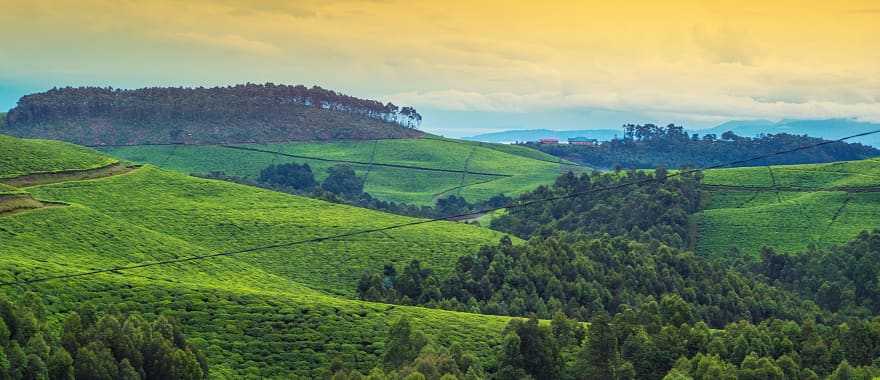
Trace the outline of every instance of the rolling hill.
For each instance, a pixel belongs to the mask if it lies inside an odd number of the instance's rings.
[[[761,134],[771,134],[786,133],[800,135],[806,134],[810,136],[819,137],[831,140],[869,131],[880,129],[880,124],[852,119],[827,119],[805,120],[786,120],[776,122],[765,120],[738,120],[726,122],[712,128],[695,131],[701,134],[713,133],[719,135],[727,131],[732,131],[738,135],[751,137]],[[856,142],[880,148],[880,137],[875,135],[851,139],[850,142]]]
[[[337,356],[365,371],[378,363],[388,325],[403,315],[410,316],[416,325],[441,344],[460,343],[486,365],[491,362],[507,318],[365,302],[351,299],[362,269],[378,270],[388,261],[403,263],[416,258],[441,271],[450,270],[458,257],[475,251],[479,246],[497,241],[502,234],[465,224],[446,222],[414,226],[307,245],[289,246],[193,262],[143,268],[34,284],[30,288],[42,294],[54,321],[61,319],[66,311],[91,306],[152,314],[170,314],[181,321],[191,342],[207,352],[215,378],[263,378],[316,377]],[[3,185],[0,191],[23,193],[56,206],[0,214],[0,283],[44,276],[74,274],[89,270],[221,252],[404,223],[413,219],[223,182],[196,178],[147,166],[101,178],[80,180],[58,175],[56,182],[18,189]],[[84,165],[32,159],[25,155],[16,167],[39,172]],[[67,144],[52,144],[50,149],[38,146],[31,152],[38,156],[49,153],[75,157],[84,151],[107,161],[113,159]],[[14,296],[26,288],[6,287],[0,289]],[[6,138],[0,146],[20,144],[21,140]]]
[[[222,172],[228,175],[252,179],[258,178],[260,170],[270,165],[291,162],[310,164],[318,180],[323,180],[329,167],[342,163],[351,165],[360,176],[366,179],[365,191],[379,199],[423,205],[432,204],[437,198],[450,195],[460,195],[472,202],[484,200],[498,194],[515,195],[553,181],[560,172],[575,167],[555,157],[525,147],[478,143],[430,137],[423,138],[362,141],[296,142],[269,144],[204,145],[153,145],[99,148],[110,155],[139,163],[146,163],[185,173],[199,173]]]
[[[18,139],[0,134],[0,179],[17,177],[29,174],[88,170],[107,166],[119,162],[116,159],[100,154],[90,149],[59,141]]]
[[[698,252],[710,255],[723,255],[735,245],[746,254],[757,255],[763,246],[770,246],[779,252],[792,253],[805,250],[811,245],[824,247],[849,241],[863,230],[871,230],[880,225],[880,159],[817,164],[734,168],[706,171],[702,186],[708,193],[708,204],[705,210],[695,215],[698,237],[695,248]]]
[[[398,138],[418,137],[424,133],[413,129],[421,122],[421,116],[411,107],[398,107],[390,103],[384,104],[374,100],[360,99],[318,87],[278,85],[267,83],[208,88],[146,88],[131,90],[92,87],[70,88],[57,88],[44,92],[24,96],[7,115],[3,133],[21,137],[58,139],[84,145],[132,145],[150,143],[184,143],[189,144],[266,142],[312,140]]]
[[[579,130],[560,130],[538,129],[530,129],[526,130],[512,130],[486,133],[463,138],[466,140],[496,143],[505,143],[531,141],[536,141],[542,138],[556,138],[563,141],[569,138],[582,137],[593,138],[602,141],[608,141],[622,135],[623,133],[622,129],[601,129]]]

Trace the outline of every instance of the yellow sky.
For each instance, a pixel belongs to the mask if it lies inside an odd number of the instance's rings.
[[[317,84],[351,93],[444,110],[515,112],[584,107],[667,115],[696,120],[722,120],[730,118],[847,117],[880,120],[880,4],[875,1],[448,1],[344,0],[264,1],[0,0],[0,86],[14,84],[20,87],[73,84],[93,84],[132,87],[146,85],[214,85],[248,81]]]

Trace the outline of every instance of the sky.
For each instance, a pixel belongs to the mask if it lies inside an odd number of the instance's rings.
[[[215,0],[0,0],[0,110],[12,108],[19,96],[57,86],[93,85],[132,88],[147,86],[209,86],[251,82],[317,85],[356,96],[415,106],[426,117],[422,129],[455,137],[499,129],[530,128],[570,129],[615,128],[625,122],[676,122],[692,128],[708,127],[732,119],[763,119],[848,117],[880,122],[880,3],[869,1],[708,1],[489,1],[305,0],[291,1]]]

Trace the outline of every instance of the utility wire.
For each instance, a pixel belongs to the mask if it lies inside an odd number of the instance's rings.
[[[0,283],[0,287],[23,285],[109,273],[117,273],[121,271],[156,266],[196,261],[218,257],[234,255],[320,242],[360,235],[443,221],[456,220],[505,209],[524,207],[540,203],[574,198],[600,192],[621,189],[626,187],[664,180],[706,170],[715,169],[742,164],[763,159],[792,153],[869,135],[880,133],[879,129],[841,138],[762,155],[746,159],[723,163],[697,169],[681,170],[665,175],[660,178],[652,177],[636,181],[557,196],[522,202],[513,202],[507,205],[482,209],[477,211],[430,219],[425,219],[383,227],[360,230],[334,235],[310,238],[300,240],[256,246],[248,248],[165,260],[128,265],[69,274],[42,277],[26,280]]]

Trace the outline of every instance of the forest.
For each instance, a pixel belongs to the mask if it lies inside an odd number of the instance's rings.
[[[176,379],[199,380],[208,378],[209,370],[207,360],[199,350],[189,345],[179,323],[163,316],[148,319],[137,313],[124,315],[117,312],[97,313],[93,307],[86,307],[68,314],[62,323],[60,333],[49,324],[47,310],[41,299],[35,293],[27,292],[16,300],[0,299],[0,378],[16,380],[49,379],[111,379],[128,380],[151,379]]]
[[[826,141],[819,138],[783,133],[762,135],[758,137],[743,137],[729,131],[718,136],[714,134],[688,134],[683,127],[671,124],[664,127],[653,124],[625,124],[623,128],[625,136],[592,146],[574,145],[550,145],[531,143],[527,145],[552,155],[583,164],[603,168],[653,168],[659,166],[670,168],[695,167],[707,167],[723,162],[743,160],[775,152],[789,150]],[[879,149],[857,143],[834,142],[806,151],[801,151],[743,163],[733,166],[757,166],[816,163],[864,159],[880,155]]]
[[[497,245],[484,247],[475,255],[460,257],[453,272],[443,276],[417,260],[398,266],[388,263],[381,272],[364,272],[357,293],[364,300],[433,307],[477,313],[517,316],[532,319],[511,321],[495,366],[485,370],[496,379],[870,379],[880,374],[876,358],[880,353],[880,319],[876,319],[880,250],[880,231],[864,232],[847,244],[826,249],[813,248],[795,255],[776,254],[772,247],[766,247],[759,258],[733,255],[722,261],[695,255],[687,249],[687,216],[699,209],[699,176],[652,181],[607,195],[591,195],[579,206],[566,199],[541,204],[521,213],[513,211],[493,222],[493,226],[531,240],[520,246],[505,238]],[[554,185],[522,196],[519,202],[601,184],[605,187],[653,174],[630,171],[624,175],[608,174],[561,175]],[[630,211],[609,219],[600,212],[605,209]],[[576,321],[590,321],[586,331]],[[538,323],[536,318],[552,321],[549,326]],[[648,220],[651,228],[638,224]]]
[[[316,86],[309,88],[301,85],[249,84],[208,88],[163,87],[145,88],[132,90],[96,87],[74,87],[54,88],[48,91],[24,96],[8,114],[9,124],[30,123],[80,116],[103,117],[120,114],[133,119],[150,117],[149,112],[159,112],[171,117],[194,119],[210,113],[222,112],[229,113],[244,113],[253,112],[249,107],[263,107],[269,105],[298,104],[323,109],[348,112],[398,124],[410,128],[415,128],[421,123],[422,117],[414,108],[406,106],[400,107],[390,103],[383,104],[375,100],[361,99]]]
[[[422,117],[414,108],[354,97],[316,86],[261,84],[248,83],[234,86],[205,88],[157,87],[134,89],[116,89],[109,87],[63,87],[23,96],[7,114],[4,132],[21,137],[53,138],[86,145],[183,144],[214,144],[238,142],[270,142],[300,140],[353,139],[415,137],[423,134],[414,129],[420,125]]]

